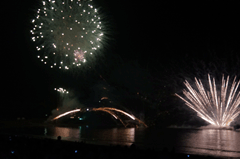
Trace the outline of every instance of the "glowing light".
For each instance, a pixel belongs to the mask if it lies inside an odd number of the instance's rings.
[[[192,88],[190,84],[186,80],[184,83],[187,88],[188,88],[189,92],[185,90],[183,90],[183,94],[187,97],[188,100],[185,99],[177,94],[176,95],[184,101],[185,101],[186,105],[198,113],[198,116],[202,118],[202,119],[215,126],[222,127],[229,126],[232,121],[240,114],[240,91],[236,94],[240,81],[237,83],[235,82],[236,78],[236,76],[234,79],[231,87],[229,91],[228,89],[229,77],[228,75],[226,82],[223,74],[222,79],[222,83],[221,88],[218,92],[215,84],[215,80],[213,77],[213,83],[211,80],[210,75],[208,75],[208,80],[210,89],[211,90],[206,92],[203,85],[201,81],[195,78],[195,82],[198,89],[198,92]]]
[[[108,99],[108,97],[102,97],[101,100],[106,99]]]
[[[84,55],[84,54],[81,49],[80,51],[78,50],[74,50],[74,55],[75,59],[74,57],[76,63],[79,61],[77,60],[84,62],[85,62]]]
[[[58,88],[55,88],[53,89],[61,93],[67,93],[68,95],[69,92],[67,90],[60,87],[61,88],[56,89]]]

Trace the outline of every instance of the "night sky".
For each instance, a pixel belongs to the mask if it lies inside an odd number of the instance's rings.
[[[181,77],[192,78],[196,76],[206,75],[205,70],[213,69],[214,74],[219,73],[220,77],[224,73],[236,75],[240,78],[239,64],[240,54],[240,12],[239,8],[240,4],[238,1],[225,1],[225,2],[213,0],[207,1],[178,2],[170,1],[138,1],[132,0],[126,1],[112,0],[98,0],[97,5],[101,6],[108,20],[110,39],[107,48],[102,51],[104,58],[97,61],[96,67],[100,74],[110,83],[120,87],[111,76],[116,76],[118,65],[128,65],[135,62],[138,63],[138,68],[147,72],[160,83],[158,87],[154,86],[152,88],[161,90],[161,85],[167,85],[170,92],[173,91],[181,92],[183,85],[178,85],[184,81]],[[91,99],[91,87],[103,81],[99,76],[91,75],[94,71],[74,71],[74,76],[72,73],[66,74],[55,71],[43,65],[35,56],[36,51],[31,40],[31,35],[29,31],[31,28],[31,20],[39,2],[35,0],[15,0],[6,3],[7,10],[2,11],[2,38],[4,46],[2,52],[5,58],[2,59],[4,71],[2,86],[5,92],[3,97],[5,102],[2,106],[4,117],[10,117],[14,118],[23,115],[29,116],[34,112],[40,116],[56,107],[56,102],[59,95],[52,89],[61,85],[76,91],[79,98],[84,99],[84,98]],[[135,76],[129,76],[129,81],[134,81]],[[126,77],[119,76],[120,81]],[[224,61],[224,66],[222,62],[216,62],[216,60]],[[208,63],[212,63],[211,67]],[[206,68],[202,68],[203,64]],[[145,81],[142,85],[146,85]],[[183,104],[180,100],[179,103]]]

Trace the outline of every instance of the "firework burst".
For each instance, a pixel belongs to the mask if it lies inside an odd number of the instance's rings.
[[[42,1],[42,6],[37,11],[36,18],[32,20],[33,28],[30,32],[33,35],[31,40],[37,44],[36,48],[39,53],[37,56],[44,64],[49,64],[51,68],[67,69],[79,66],[85,62],[87,56],[93,56],[93,53],[101,47],[103,43],[104,39],[104,32],[102,29],[102,24],[100,16],[97,9],[92,5],[92,0],[49,0],[47,1]]]
[[[56,89],[58,88],[55,88],[53,89],[61,93],[65,93],[68,94],[69,93],[66,89],[60,88]]]
[[[222,82],[221,89],[217,90],[215,82],[215,81],[214,77],[212,82],[209,74],[208,79],[210,91],[205,91],[204,87],[201,81],[202,80],[197,80],[195,77],[195,81],[198,91],[193,89],[187,80],[184,83],[188,90],[183,90],[183,94],[188,98],[186,99],[185,99],[177,94],[176,95],[184,101],[187,103],[185,104],[198,113],[198,116],[214,126],[223,127],[229,126],[232,121],[240,114],[240,90],[238,93],[237,91],[240,81],[236,82],[235,83],[236,77],[234,79],[232,85],[230,89],[228,89],[229,80],[229,76],[228,75],[226,82],[223,74],[222,78]]]

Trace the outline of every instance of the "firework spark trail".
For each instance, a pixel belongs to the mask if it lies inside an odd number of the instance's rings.
[[[184,91],[184,95],[187,96],[188,96],[189,100],[194,104],[192,104],[188,102],[182,98],[180,99],[182,99],[186,102],[188,106],[197,112],[198,112],[198,116],[202,118],[203,118],[211,123],[214,123],[210,116],[206,115],[203,114],[206,114],[207,110],[203,107],[203,109],[198,109],[194,107],[194,105],[198,105],[199,104],[197,99],[199,98],[195,95],[196,91],[193,90],[193,89],[187,81],[186,80],[185,84],[192,93],[193,91],[193,95],[185,90]],[[194,98],[194,94],[195,96],[197,98]],[[201,105],[200,105],[201,107],[203,106]]]
[[[69,111],[59,115],[52,120],[54,120],[58,119],[71,113],[78,112],[82,110],[80,109],[74,109],[76,110]]]
[[[96,110],[98,109],[105,110],[116,111],[121,113],[129,117],[133,120],[137,120],[140,124],[141,122],[146,128],[147,126],[144,122],[137,118],[132,115],[130,115],[130,114],[119,109],[107,107],[103,107],[101,108],[92,108]],[[120,118],[119,118],[122,123],[123,123]],[[124,123],[123,125],[125,125]]]
[[[93,111],[103,111],[108,113],[112,115],[115,119],[119,119],[119,120],[124,126],[125,127],[126,127],[126,123],[125,125],[124,123],[121,119],[121,117],[120,119],[117,115],[110,111],[106,109],[100,108],[93,108]]]
[[[221,87],[220,92],[218,92],[215,81],[214,77],[212,82],[209,74],[208,76],[208,80],[210,91],[206,92],[202,83],[201,80],[197,80],[197,78],[195,78],[195,83],[197,87],[198,91],[194,90],[188,82],[187,79],[184,83],[188,90],[183,90],[183,94],[187,97],[188,100],[185,99],[177,94],[175,95],[177,96],[185,102],[185,104],[198,113],[198,116],[213,125],[221,127],[228,126],[229,126],[232,121],[240,114],[240,92],[237,93],[238,87],[240,83],[240,81],[236,82],[236,76],[234,79],[231,87],[229,91],[229,93],[227,93],[229,80],[229,76],[228,75],[226,82],[224,79],[224,74],[222,78],[222,83]]]
[[[119,119],[119,120],[124,126],[125,127],[126,127],[126,123],[125,125],[124,123],[113,111],[119,112],[131,118],[131,119],[136,120],[140,123],[142,123],[146,128],[147,126],[144,122],[137,118],[132,115],[128,114],[128,113],[121,110],[115,108],[105,107],[101,107],[99,108],[91,108],[93,109],[89,111],[103,111],[108,113],[112,115],[115,119]],[[51,120],[55,120],[67,115],[72,113],[81,111],[81,109],[76,109],[74,110],[68,111],[62,114],[61,114]]]
[[[93,108],[92,111],[104,111],[110,114],[116,119],[118,119],[118,116],[112,112],[108,110],[100,108]]]
[[[127,113],[121,110],[114,108],[107,107],[103,107],[104,109],[116,111],[124,114],[127,116],[128,116],[133,120],[135,120],[135,117],[134,116]]]

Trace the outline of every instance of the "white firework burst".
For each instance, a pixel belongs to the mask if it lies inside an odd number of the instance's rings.
[[[58,89],[56,88],[53,89],[59,92],[64,94],[64,93],[68,94],[70,92],[66,90],[67,89],[59,88]]]
[[[32,35],[32,41],[36,43],[36,48],[39,53],[37,56],[44,64],[50,64],[51,68],[67,69],[79,66],[85,62],[86,62],[86,56],[90,56],[103,45],[104,37],[104,32],[102,28],[102,24],[100,16],[100,13],[98,13],[98,9],[94,7],[91,0],[47,0],[42,2],[42,6],[37,11],[36,18],[32,20],[33,27],[30,31]]]
[[[213,83],[211,80],[210,75],[208,75],[208,80],[210,89],[211,90],[206,92],[202,83],[201,80],[197,80],[197,78],[195,78],[196,84],[198,91],[193,89],[187,80],[184,83],[188,90],[183,90],[183,94],[188,98],[186,99],[185,99],[177,94],[176,95],[184,101],[186,102],[186,105],[197,112],[199,117],[200,117],[209,123],[215,126],[221,127],[225,127],[230,125],[230,124],[240,113],[240,90],[238,93],[237,91],[240,81],[236,82],[235,83],[236,77],[234,79],[231,87],[228,91],[229,76],[228,75],[226,82],[224,79],[224,74],[222,77],[222,82],[221,89],[217,90],[215,82],[215,80],[213,77]]]

